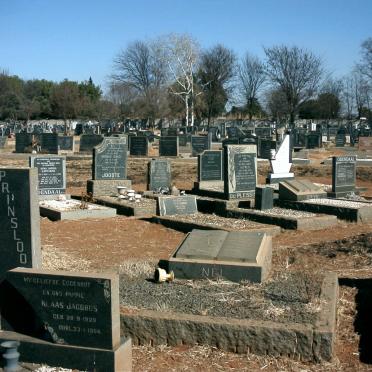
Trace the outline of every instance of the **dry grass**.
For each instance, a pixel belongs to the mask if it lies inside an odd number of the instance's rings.
[[[132,279],[137,278],[142,278],[144,277],[149,278],[153,277],[157,261],[141,260],[135,259],[137,260],[128,260],[119,265],[119,274],[125,275],[127,277]]]

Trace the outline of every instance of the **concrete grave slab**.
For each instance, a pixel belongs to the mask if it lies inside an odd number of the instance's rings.
[[[308,180],[299,180],[296,179],[292,180],[287,180],[279,183],[279,199],[282,200],[300,201],[303,200],[317,198],[324,198],[327,194],[325,190],[319,186],[315,185],[315,184]]]
[[[162,216],[180,214],[192,214],[197,213],[197,205],[195,196],[187,195],[182,196],[159,196],[158,199],[159,215]]]

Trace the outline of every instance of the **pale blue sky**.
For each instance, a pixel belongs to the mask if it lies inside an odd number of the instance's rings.
[[[149,39],[172,32],[192,34],[200,43],[202,47],[209,47],[221,42],[241,56],[248,51],[263,58],[262,47],[280,44],[295,45],[309,49],[322,57],[328,70],[333,72],[335,76],[341,76],[349,72],[359,57],[361,42],[372,35],[372,0],[185,0],[101,0],[0,0],[0,68],[26,79],[38,78],[59,81],[65,78],[81,81],[92,77],[94,82],[104,87],[111,70],[113,57],[132,40]]]

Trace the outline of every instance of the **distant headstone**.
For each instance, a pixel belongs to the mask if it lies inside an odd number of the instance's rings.
[[[185,134],[184,135],[180,135],[178,136],[179,140],[179,146],[187,146],[188,140],[189,135]]]
[[[316,185],[308,180],[300,180],[294,179],[292,180],[286,180],[279,183],[279,199],[282,200],[296,201],[300,201],[308,199],[321,198],[326,198],[327,194],[321,187]]]
[[[261,210],[265,210],[272,209],[273,207],[273,198],[274,200],[273,188],[269,187],[256,187],[255,194],[255,209]]]
[[[168,130],[166,136],[178,136],[179,132],[178,128],[168,128]]]
[[[39,136],[40,140],[41,150],[43,153],[54,154],[58,154],[58,134],[56,133],[41,133]]]
[[[31,156],[29,160],[30,164],[30,167],[34,167],[38,169],[38,185],[39,195],[42,200],[44,197],[57,196],[55,195],[65,194],[66,190],[66,161],[65,157],[57,156]]]
[[[0,149],[4,149],[6,145],[7,141],[7,137],[3,136],[1,137],[0,138]]]
[[[80,152],[91,152],[95,146],[99,145],[102,142],[104,138],[102,135],[92,134],[82,134],[80,138]]]
[[[169,157],[178,156],[179,154],[179,148],[178,137],[176,136],[167,136],[165,137],[161,137],[159,141],[159,156],[165,156]]]
[[[347,194],[355,191],[356,181],[356,156],[342,156],[338,157],[332,157],[332,192],[330,196],[337,197],[346,196]]]
[[[74,137],[72,136],[58,136],[58,147],[60,152],[74,152]]]
[[[269,139],[260,138],[258,141],[258,157],[264,159],[272,159],[276,149],[276,141]]]
[[[37,169],[14,169],[2,168],[0,171],[0,235],[1,239],[0,250],[0,279],[7,270],[17,267],[33,267],[37,268],[41,266],[40,235],[39,200],[38,195],[38,178]]]
[[[198,178],[199,182],[208,181],[223,181],[223,154],[221,150],[207,150],[198,156]]]
[[[257,170],[256,145],[227,145],[224,149],[224,191],[226,199],[248,198],[253,197],[257,181]]]
[[[239,131],[237,127],[226,127],[226,133],[228,138],[231,139],[237,139],[239,136]]]
[[[205,136],[191,136],[191,142],[192,156],[197,156],[197,155],[202,153],[206,150],[209,150],[211,147],[211,137],[212,136],[209,135]]]
[[[344,132],[342,133],[337,133],[335,139],[335,143],[336,147],[344,147],[346,142],[346,137]]]
[[[16,153],[22,153],[27,152],[25,151],[31,152],[32,141],[33,135],[30,133],[25,133],[21,132],[23,133],[16,133],[15,139],[16,137],[15,145],[15,149]]]
[[[196,197],[194,196],[184,195],[186,196],[166,196],[158,198],[159,212],[160,216],[176,215],[189,214],[194,214],[198,212],[197,208]]]
[[[269,127],[256,127],[255,129],[255,133],[257,137],[267,137],[267,138],[271,137],[271,128]]]
[[[171,165],[169,161],[164,159],[152,159],[149,163],[149,190],[153,191],[157,191],[161,188],[169,188],[170,190],[171,184]]]
[[[149,143],[147,137],[143,135],[144,136],[135,136],[131,137],[130,146],[130,155],[135,156],[148,156],[148,147]]]
[[[127,172],[127,139],[124,135],[120,137],[104,138],[102,143],[94,147],[93,152],[93,166],[92,168],[94,180],[110,180],[125,179]]]
[[[208,133],[211,133],[211,141],[214,142],[218,142],[221,137],[220,131],[218,127],[210,127],[208,131]]]
[[[318,133],[310,133],[306,135],[306,148],[309,149],[313,149],[321,147],[321,135]]]

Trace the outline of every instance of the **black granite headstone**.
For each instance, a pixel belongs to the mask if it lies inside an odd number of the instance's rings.
[[[178,141],[178,137],[176,136],[168,136],[164,137],[161,137],[159,141],[159,156],[178,156],[178,150],[179,146]]]
[[[2,168],[0,171],[0,235],[1,239],[0,248],[0,279],[7,270],[17,267],[40,267],[41,263],[39,202],[38,193],[38,178],[37,169],[12,169]]]
[[[56,133],[42,133],[39,135],[41,147],[41,151],[44,153],[54,154],[58,154],[58,134]]]
[[[149,162],[149,190],[153,191],[157,191],[161,188],[169,188],[170,190],[171,184],[171,165],[169,161],[164,159],[154,159]]]
[[[148,156],[148,138],[145,136],[133,136],[131,137],[130,146],[130,155],[135,156]]]
[[[269,127],[257,127],[256,126],[255,131],[256,136],[261,137],[271,137],[271,128]]]
[[[191,142],[192,156],[197,156],[197,155],[202,153],[206,150],[209,150],[211,147],[211,136],[209,135],[207,136],[191,136]]]
[[[91,152],[95,146],[99,145],[102,142],[104,138],[102,135],[92,134],[82,134],[80,138],[80,152]]]
[[[235,139],[239,137],[239,131],[237,127],[226,127],[226,133],[228,138],[231,139]]]
[[[127,169],[127,136],[122,136],[120,137],[116,137],[104,138],[103,143],[93,148],[93,164],[92,166],[93,180],[111,180],[126,179]]]
[[[59,150],[62,151],[73,151],[74,149],[74,137],[72,136],[58,136],[58,142]]]
[[[15,149],[16,153],[18,153],[31,152],[32,140],[33,135],[30,133],[16,133],[15,139],[16,137],[15,145]]]
[[[312,149],[321,147],[321,135],[318,133],[310,133],[306,135],[306,148],[308,149]]]
[[[179,146],[187,146],[188,140],[188,135],[186,134],[182,135],[180,135],[178,136],[179,140]]]
[[[356,179],[356,156],[342,156],[338,157],[332,157],[332,193],[346,193],[355,191]]]
[[[198,155],[198,178],[199,182],[204,181],[223,181],[223,152],[220,150],[207,150],[203,154]]]
[[[0,149],[4,149],[6,145],[7,141],[7,137],[3,136],[1,137],[0,138]]]
[[[344,147],[346,142],[346,138],[345,133],[337,133],[335,139],[335,143],[336,147]]]
[[[29,160],[30,162],[30,167],[34,167],[38,169],[38,184],[39,194],[41,198],[44,196],[56,195],[65,194],[66,190],[66,158],[59,156],[31,156]]]
[[[255,209],[262,210],[272,209],[273,207],[273,197],[274,199],[273,189],[270,187],[256,187],[255,192]]]
[[[162,216],[171,215],[194,214],[198,212],[197,208],[196,197],[187,195],[185,196],[166,196],[158,198],[159,210],[159,214]]]
[[[259,158],[268,159],[272,159],[272,151],[273,149],[275,153],[276,147],[276,141],[272,141],[274,140],[260,138],[258,142],[258,156]]]

